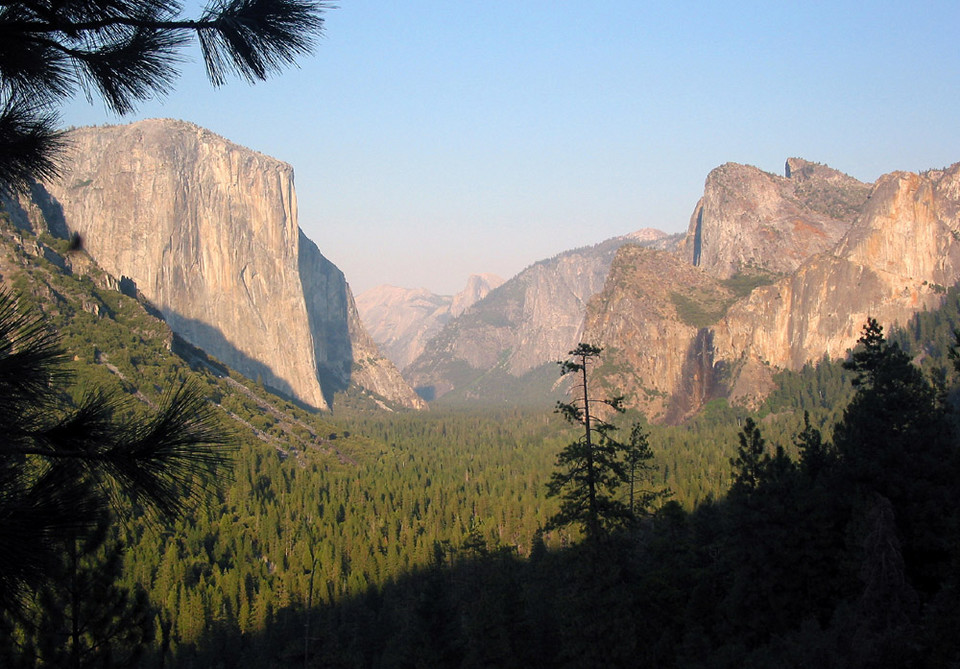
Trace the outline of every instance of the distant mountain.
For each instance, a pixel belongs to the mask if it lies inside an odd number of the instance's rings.
[[[646,239],[642,243],[666,248],[676,244],[680,237],[650,230],[608,240],[594,246],[569,251],[536,263],[509,280],[447,324],[425,346],[420,356],[404,369],[404,377],[428,400],[447,396],[447,400],[507,402],[522,401],[525,396],[542,397],[556,381],[556,370],[552,363],[563,356],[580,339],[588,300],[601,290],[617,249],[640,238]],[[516,383],[529,375],[528,381]]]
[[[503,279],[493,274],[470,275],[465,289],[453,296],[434,294],[423,288],[412,289],[383,285],[371,289],[357,296],[356,301],[361,319],[373,339],[388,358],[402,370],[420,354],[427,341],[435,335],[450,319],[459,315],[494,289],[503,283]]]
[[[151,302],[178,335],[244,374],[315,408],[330,408],[333,394],[354,383],[400,405],[422,408],[423,404],[364,331],[344,276],[299,229],[292,167],[234,144],[206,130],[182,121],[148,120],[129,125],[76,129],[67,134],[71,150],[62,164],[62,178],[35,187],[31,200],[8,204],[12,217],[22,225],[48,229],[62,236],[76,234],[97,264]]]
[[[710,172],[685,234],[640,231],[537,262],[504,283],[490,276],[475,276],[459,295],[446,297],[386,287],[364,295],[361,306],[373,334],[404,368],[403,378],[364,327],[344,276],[298,228],[292,168],[185,122],[154,120],[127,125],[71,131],[72,152],[64,162],[62,180],[37,185],[29,197],[4,202],[13,226],[64,238],[75,234],[90,257],[128,293],[149,303],[179,337],[240,372],[309,406],[328,409],[335,392],[359,386],[394,406],[424,407],[423,399],[454,403],[534,403],[542,406],[562,392],[555,363],[582,340],[605,348],[605,355],[593,378],[656,421],[679,422],[716,397],[753,407],[773,388],[773,374],[828,356],[838,358],[853,346],[868,315],[886,325],[905,324],[914,312],[939,307],[948,288],[960,282],[960,164],[919,174],[894,171],[870,185],[823,165],[791,157],[782,177],[730,162]],[[39,242],[25,242],[34,258],[47,257]]]

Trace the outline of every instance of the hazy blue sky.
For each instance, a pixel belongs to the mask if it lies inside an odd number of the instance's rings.
[[[326,14],[326,33],[314,55],[270,81],[251,86],[238,79],[217,90],[206,84],[195,48],[173,95],[143,106],[135,117],[174,117],[200,124],[238,143],[291,163],[295,167],[301,228],[346,275],[356,293],[382,283],[452,293],[461,289],[470,273],[493,272],[508,278],[536,260],[644,227],[684,231],[709,170],[727,161],[742,162],[782,175],[784,159],[794,156],[825,163],[867,182],[896,169],[916,171],[960,161],[960,1],[750,2],[603,0],[580,2],[521,0],[344,0]],[[97,102],[78,101],[64,108],[63,123],[73,125],[119,122]]]

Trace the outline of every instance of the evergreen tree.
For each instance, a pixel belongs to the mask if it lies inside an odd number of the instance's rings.
[[[569,422],[583,427],[583,434],[561,451],[555,464],[559,470],[553,473],[547,487],[548,496],[561,496],[561,508],[548,522],[547,529],[579,523],[590,540],[598,539],[604,531],[631,518],[631,510],[627,505],[615,498],[614,494],[620,485],[628,482],[628,473],[623,461],[625,446],[612,437],[614,426],[597,415],[594,405],[600,403],[617,412],[622,412],[622,397],[599,399],[590,396],[588,382],[588,369],[599,357],[602,349],[583,343],[568,353],[573,360],[561,361],[561,375],[577,374],[580,397],[570,402],[558,402],[556,410]]]
[[[115,509],[133,509],[164,518],[178,517],[192,501],[202,500],[222,475],[230,456],[228,437],[197,388],[184,386],[172,391],[154,415],[136,415],[119,399],[101,392],[88,392],[74,405],[67,394],[71,378],[62,365],[63,357],[56,337],[47,331],[38,316],[21,314],[10,295],[0,291],[0,545],[0,610],[18,608],[23,595],[44,581],[48,569],[58,561],[63,536],[84,536],[111,503]]]
[[[800,455],[800,468],[809,481],[816,481],[821,474],[832,470],[836,462],[835,452],[830,444],[824,442],[821,432],[810,424],[809,411],[804,411],[804,429],[795,437],[794,442]]]
[[[652,463],[654,455],[649,442],[648,434],[644,429],[641,423],[636,422],[631,426],[630,438],[625,450],[625,462],[627,474],[627,482],[629,487],[628,506],[630,512],[634,517],[641,513],[648,513],[651,507],[660,500],[670,496],[671,492],[668,488],[646,489],[641,486],[646,482],[651,484],[656,468]]]
[[[766,452],[766,443],[758,427],[753,418],[747,417],[742,429],[738,436],[739,444],[736,457],[729,460],[734,470],[734,478],[731,492],[743,492],[755,490],[759,486],[763,476],[763,471],[769,460],[769,456]]]
[[[889,500],[899,534],[908,575],[918,590],[934,591],[945,576],[951,542],[956,537],[957,521],[952,509],[956,505],[958,458],[949,420],[935,388],[896,343],[890,343],[884,338],[882,327],[873,319],[869,319],[855,351],[846,366],[855,373],[854,382],[858,390],[834,432],[844,483],[856,493],[863,509],[872,506],[876,494]]]

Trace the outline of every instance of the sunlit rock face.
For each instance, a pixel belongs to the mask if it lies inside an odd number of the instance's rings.
[[[794,368],[825,355],[841,357],[855,342],[867,317],[874,317],[884,325],[905,324],[916,311],[939,307],[944,289],[960,280],[960,163],[944,171],[931,171],[921,175],[901,172],[884,175],[876,183],[859,217],[831,251],[809,259],[797,271],[769,286],[762,287],[731,308],[727,316],[717,327],[716,343],[718,354],[726,358],[751,354],[777,367]]]
[[[784,178],[751,166],[728,163],[711,171],[706,180],[704,194],[694,209],[681,253],[690,263],[719,278],[726,279],[741,273],[764,271],[779,274],[793,272],[807,258],[832,248],[848,229],[866,201],[871,187],[828,167],[793,158],[787,161]]]
[[[709,313],[719,311],[732,300],[732,293],[719,280],[687,262],[676,254],[631,245],[621,248],[616,256],[603,289],[589,304],[584,339],[604,348],[604,365],[597,370],[598,379],[608,394],[623,395],[632,407],[641,408],[652,421],[663,421],[681,417],[708,399],[712,386],[713,361],[708,339],[708,331],[698,317],[710,320]],[[699,308],[704,314],[686,312]]]
[[[713,397],[727,397],[734,402],[755,406],[772,388],[772,375],[779,369],[797,369],[826,355],[838,359],[854,346],[868,316],[876,318],[884,325],[905,324],[916,311],[939,307],[945,288],[960,281],[960,165],[918,174],[898,172],[883,176],[869,188],[831,169],[791,158],[785,177],[775,177],[744,166],[726,165],[712,172],[677,258],[672,260],[634,248],[621,248],[603,291],[591,302],[584,338],[609,348],[614,360],[601,376],[604,383],[625,389],[630,404],[643,409],[655,420],[679,420]],[[742,279],[756,276],[756,287]],[[688,267],[686,271],[670,264],[676,261]]]
[[[85,249],[109,273],[129,278],[181,336],[234,368],[315,408],[329,408],[333,393],[353,379],[390,393],[387,398],[413,407],[422,405],[391,364],[383,358],[363,331],[345,277],[298,228],[293,172],[289,165],[234,144],[202,128],[181,121],[149,120],[125,126],[74,129],[68,135],[72,147],[59,180],[44,185],[59,205],[66,229],[80,234]]]

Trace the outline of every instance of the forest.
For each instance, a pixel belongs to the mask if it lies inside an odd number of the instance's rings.
[[[5,222],[4,264],[20,310],[40,314],[65,351],[69,386],[60,401],[76,407],[91,389],[104,389],[128,399],[120,415],[134,417],[155,410],[170,387],[192,383],[215,411],[228,462],[215,487],[173,519],[158,517],[133,499],[117,498],[112,515],[62,539],[56,564],[14,602],[5,601],[0,626],[0,662],[3,666],[284,667],[544,667],[955,666],[960,662],[958,582],[958,490],[956,329],[960,326],[960,292],[951,288],[942,307],[889,332],[866,323],[860,344],[846,361],[827,360],[778,376],[778,389],[754,412],[716,400],[682,426],[649,425],[641,415],[612,415],[612,434],[623,440],[637,424],[651,449],[644,485],[657,492],[646,506],[592,534],[574,523],[554,524],[562,500],[548,491],[560,454],[580,433],[550,406],[479,411],[437,408],[425,413],[381,410],[360,391],[340,396],[334,414],[314,414],[236,374],[178,339],[136,299],[112,288],[103,274],[61,271],[67,242],[47,237],[36,241],[53,253],[37,253]]]

